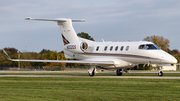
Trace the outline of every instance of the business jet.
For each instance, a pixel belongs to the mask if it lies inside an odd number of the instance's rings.
[[[35,62],[47,62],[68,63],[72,63],[89,64],[90,66],[89,71],[88,69],[89,76],[94,76],[98,69],[99,70],[108,69],[117,70],[116,73],[120,77],[124,71],[125,70],[130,67],[132,67],[139,64],[159,64],[157,65],[161,67],[164,65],[173,64],[177,63],[177,60],[171,55],[162,50],[158,46],[151,42],[144,41],[130,42],[104,42],[106,41],[99,42],[91,41],[77,36],[77,35],[72,25],[72,22],[83,22],[86,20],[75,20],[63,18],[53,19],[42,19],[26,18],[26,20],[33,20],[48,21],[52,21],[57,22],[57,23],[60,27],[61,32],[64,45],[63,50],[66,58],[75,59],[79,59],[77,60],[37,60],[17,59],[11,59],[5,51],[3,50],[9,60],[14,61]],[[163,76],[163,72],[161,68],[160,69],[158,73],[159,76]]]

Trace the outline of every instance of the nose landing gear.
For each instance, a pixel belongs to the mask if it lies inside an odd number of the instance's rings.
[[[162,68],[161,66],[160,69],[158,73],[158,74],[160,77],[163,76],[163,71],[161,70]]]
[[[159,71],[158,74],[160,77],[163,76],[163,71]]]

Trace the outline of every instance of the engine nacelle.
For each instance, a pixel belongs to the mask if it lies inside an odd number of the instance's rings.
[[[116,66],[118,68],[122,68],[133,67],[134,65],[134,64],[121,60],[113,60],[114,62],[114,66]]]
[[[64,48],[65,50],[78,53],[82,53],[86,52],[89,48],[89,44],[88,46],[87,42],[81,41],[82,42],[78,42],[65,45]]]

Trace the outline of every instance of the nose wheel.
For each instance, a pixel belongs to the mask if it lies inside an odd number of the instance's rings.
[[[160,69],[158,73],[158,76],[161,76],[159,77],[163,76],[163,71],[161,70],[162,68],[161,66]]]
[[[163,71],[159,71],[158,74],[160,77],[163,76]]]

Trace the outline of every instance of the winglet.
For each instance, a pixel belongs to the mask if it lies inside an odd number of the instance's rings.
[[[6,56],[8,60],[12,60],[11,59],[8,55],[4,49],[3,50],[3,51]]]

